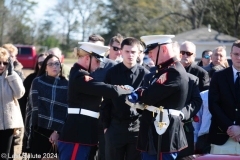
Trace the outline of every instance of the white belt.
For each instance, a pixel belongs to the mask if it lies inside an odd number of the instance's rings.
[[[164,109],[164,111],[165,111],[172,115],[179,116],[181,115],[182,117],[182,119],[184,119],[184,115],[181,111],[172,109]],[[154,106],[148,106],[144,109],[146,109],[152,112],[157,112],[158,113],[159,112],[159,108],[158,108]]]
[[[89,116],[95,118],[97,118],[98,120],[99,116],[99,112],[96,112],[85,109],[75,108],[68,108],[68,114],[79,114]]]

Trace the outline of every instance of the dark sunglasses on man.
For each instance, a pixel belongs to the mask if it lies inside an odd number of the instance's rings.
[[[184,51],[180,51],[180,54],[185,55],[185,53],[188,57],[189,56],[193,55],[193,53]]]
[[[203,55],[203,58],[208,59],[211,57],[209,55],[205,55],[204,57]]]
[[[116,51],[118,51],[122,49],[114,46],[112,46],[113,50]]]
[[[8,62],[0,62],[0,65],[4,64],[3,65],[5,66],[9,64]]]

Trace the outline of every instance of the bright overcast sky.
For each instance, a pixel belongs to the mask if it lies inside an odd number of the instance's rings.
[[[38,4],[35,8],[36,8],[35,11],[34,18],[36,18],[36,20],[40,20],[44,15],[47,10],[52,8],[57,2],[57,0],[32,0],[39,3]]]

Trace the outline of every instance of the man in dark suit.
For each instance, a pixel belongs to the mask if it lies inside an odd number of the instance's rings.
[[[181,158],[189,156],[194,154],[194,130],[192,122],[192,119],[196,114],[199,110],[201,106],[202,102],[198,85],[199,85],[199,78],[195,76],[192,74],[188,73],[189,80],[188,83],[188,92],[187,99],[185,105],[185,106],[182,110],[184,117],[182,120],[182,121],[184,124],[184,129],[186,136],[188,144],[188,147],[180,151],[179,155],[178,155],[177,159],[181,159]],[[172,43],[173,47],[173,51],[175,52],[178,59],[181,60],[180,55],[180,47],[177,41]]]
[[[208,72],[194,63],[196,55],[196,45],[189,41],[186,41],[182,43],[180,47],[180,56],[182,65],[183,65],[187,72],[192,74],[199,78],[199,88],[200,92],[208,89],[209,87],[209,77]]]
[[[240,70],[240,40],[238,40],[233,43],[230,54],[233,64],[232,66],[220,71],[214,73],[213,77],[212,77],[210,86],[209,91],[209,110],[212,115],[212,119],[209,132],[210,140],[211,144],[211,154],[240,154],[240,104],[239,74]]]

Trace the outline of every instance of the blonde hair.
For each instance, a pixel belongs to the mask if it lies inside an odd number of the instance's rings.
[[[9,55],[8,51],[4,48],[0,47],[0,59],[3,59],[7,60],[9,56]]]
[[[89,55],[89,53],[85,51],[78,47],[75,47],[73,52],[74,56],[78,58],[83,57],[87,55]]]
[[[18,52],[17,46],[16,48],[13,44],[7,43],[9,44],[4,44],[2,47],[6,49],[9,53],[15,53],[17,56]]]

